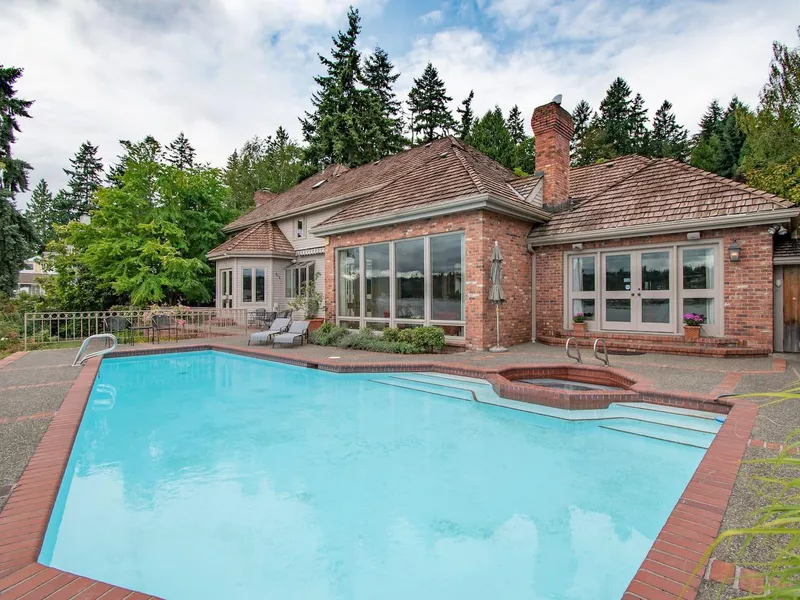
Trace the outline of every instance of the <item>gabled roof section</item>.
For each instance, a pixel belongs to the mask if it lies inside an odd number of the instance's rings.
[[[600,189],[598,193],[585,199],[572,209],[554,215],[548,223],[534,228],[529,237],[534,241],[544,241],[548,238],[584,233],[598,234],[606,230],[686,223],[690,228],[699,220],[760,214],[795,208],[794,204],[779,197],[701,170],[671,159],[642,159],[645,167],[637,168],[642,162],[624,161],[627,174],[609,187],[582,173],[582,193]],[[605,178],[604,164],[591,166],[594,177]]]
[[[294,255],[294,248],[274,222],[262,222],[254,225],[222,243],[207,254],[209,258],[218,257],[225,255],[250,254],[271,254]]]
[[[507,182],[521,197],[527,200],[530,200],[530,195],[542,180],[542,176],[539,174],[532,175],[521,178],[517,178]]]
[[[348,168],[342,165],[331,165],[321,172],[311,176],[290,189],[268,200],[264,204],[253,209],[225,227],[223,231],[235,231],[261,221],[270,220],[317,205],[366,194],[396,179],[446,150],[451,144],[451,138],[443,138],[424,145],[412,148],[356,168]]]
[[[514,173],[467,145],[453,138],[444,138],[438,147],[439,153],[417,168],[399,177],[378,191],[348,205],[338,213],[316,227],[321,230],[347,223],[366,222],[379,217],[384,219],[423,207],[435,210],[438,205],[451,201],[474,197],[491,197],[515,206],[522,211],[533,211],[538,209],[527,201],[507,182],[515,177]]]

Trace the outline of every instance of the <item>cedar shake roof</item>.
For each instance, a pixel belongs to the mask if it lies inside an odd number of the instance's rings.
[[[231,232],[262,221],[271,220],[280,214],[301,209],[307,206],[343,196],[367,192],[376,186],[385,185],[447,150],[451,144],[451,138],[443,138],[421,146],[416,147],[352,169],[339,165],[331,165],[321,172],[311,176],[290,189],[267,200],[264,204],[253,209],[225,227],[224,231]]]
[[[295,255],[293,247],[274,222],[260,222],[239,233],[210,251],[207,256],[212,257],[218,255],[234,253],[274,253]]]
[[[525,208],[533,206],[507,182],[516,178],[514,173],[471,147],[451,137],[440,140],[440,152],[419,167],[398,178],[389,185],[370,195],[351,203],[342,210],[319,225],[321,227],[382,215],[389,215],[420,206],[434,206],[438,203],[481,194],[490,194]]]
[[[525,177],[516,179],[508,182],[523,198],[527,198],[542,178],[541,174],[535,174]]]
[[[614,185],[648,165],[652,160],[638,155],[627,155],[602,163],[574,168],[570,172],[570,198],[581,200],[594,196]]]
[[[576,175],[577,193],[587,195],[575,207],[555,214],[548,223],[534,227],[529,237],[535,240],[543,240],[552,236],[606,230],[615,228],[725,216],[749,214],[795,207],[793,203],[779,197],[695,168],[671,159],[646,159],[639,157],[625,157],[614,161],[616,166],[609,168],[602,164],[575,169],[570,173]],[[617,181],[608,186],[607,174]]]
[[[789,260],[800,263],[800,239],[794,238],[783,238],[776,242],[773,255],[773,259],[778,262]]]

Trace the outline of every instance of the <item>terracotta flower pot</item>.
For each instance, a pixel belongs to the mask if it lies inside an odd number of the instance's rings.
[[[684,325],[684,335],[685,339],[692,341],[699,339],[701,332],[702,326],[696,326]]]
[[[586,322],[578,323],[577,322],[573,322],[573,333],[576,335],[584,335],[587,329],[587,324]]]
[[[324,321],[324,318],[308,318],[309,323],[308,332],[310,333],[320,328]]]

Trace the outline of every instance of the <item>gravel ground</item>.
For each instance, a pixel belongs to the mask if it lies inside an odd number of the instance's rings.
[[[696,596],[697,600],[730,600],[747,597],[749,595],[745,592],[734,590],[732,587],[709,581],[703,581],[700,587],[698,595]]]
[[[0,488],[7,489],[9,485],[13,485],[18,480],[50,422],[50,419],[40,419],[0,425]],[[5,503],[7,496],[0,496],[0,511]]]
[[[73,381],[81,370],[76,367],[53,367],[38,369],[10,369],[8,368],[0,370],[0,393],[5,393],[4,388],[37,384],[61,381]]]
[[[67,382],[60,384],[43,387],[12,390],[6,390],[0,393],[0,418],[11,418],[43,412],[58,410],[64,398],[73,383]]]

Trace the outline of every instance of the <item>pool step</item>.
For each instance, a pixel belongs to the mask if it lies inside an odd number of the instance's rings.
[[[719,430],[722,424],[714,420],[676,413],[645,410],[631,407],[626,404],[611,404],[606,412],[605,417],[625,419],[635,422],[643,422],[705,433],[716,434]]]
[[[623,402],[621,403],[614,403],[618,406],[641,410],[664,413],[677,414],[715,421],[716,419],[721,417],[724,421],[725,415],[698,410],[670,406],[651,404],[640,402],[636,403],[632,402]]]
[[[620,433],[640,436],[667,442],[676,443],[705,449],[709,447],[714,438],[714,434],[649,423],[620,420],[619,422],[609,421],[602,423],[599,427]]]
[[[418,381],[400,376],[387,376],[385,377],[369,379],[371,382],[397,388],[426,393],[434,395],[454,398],[467,401],[474,401],[473,391],[465,387],[459,387],[456,381],[453,385],[430,383],[422,381]]]

